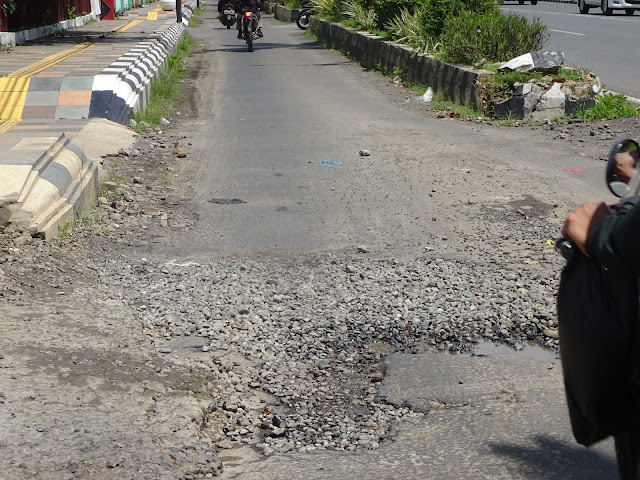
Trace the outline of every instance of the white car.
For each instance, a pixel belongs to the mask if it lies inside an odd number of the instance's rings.
[[[581,14],[587,14],[591,8],[601,8],[603,15],[612,15],[614,10],[624,10],[627,15],[633,15],[636,10],[640,10],[640,1],[636,0],[578,0],[578,7]]]

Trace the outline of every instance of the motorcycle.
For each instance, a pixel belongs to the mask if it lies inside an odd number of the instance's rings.
[[[248,52],[253,52],[253,41],[261,37],[261,35],[258,29],[258,16],[252,10],[248,10],[243,12],[242,19],[242,25],[241,30],[243,39],[247,42]]]
[[[221,12],[220,22],[229,29],[235,24],[236,20],[236,15],[234,5],[232,2],[228,2],[223,6],[223,10]]]
[[[298,27],[302,30],[306,30],[308,27],[310,22],[310,18],[314,13],[314,8],[315,6],[313,0],[302,0],[301,5],[302,7],[297,18],[296,23]]]

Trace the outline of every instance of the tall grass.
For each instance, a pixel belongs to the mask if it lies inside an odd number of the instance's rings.
[[[161,118],[170,116],[169,113],[173,104],[179,101],[182,96],[182,91],[180,87],[180,82],[183,78],[185,73],[184,58],[191,56],[190,50],[198,43],[189,35],[185,33],[178,45],[176,54],[167,56],[167,69],[152,82],[149,101],[146,110],[135,113],[133,118],[139,123],[144,121],[152,126],[159,125]]]

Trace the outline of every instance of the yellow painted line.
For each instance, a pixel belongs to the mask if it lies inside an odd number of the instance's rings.
[[[88,49],[96,44],[90,43],[83,43],[50,56],[32,64],[10,73],[0,78],[0,132],[5,132],[19,123],[22,119],[22,115],[31,77]]]
[[[7,128],[1,131],[5,132],[21,121],[22,113],[30,81],[30,77],[27,76],[23,77],[0,77],[0,121],[2,121],[2,125],[0,129]]]
[[[12,77],[33,76],[47,69],[56,64],[66,60],[71,57],[95,45],[92,43],[83,43],[71,48],[45,58],[31,65],[27,66],[8,74],[6,77]]]
[[[0,120],[0,133],[5,133],[20,122],[20,120],[3,120],[5,121]]]
[[[158,20],[158,11],[151,11],[149,12],[148,13],[147,20]]]
[[[45,58],[35,63],[20,69],[0,78],[0,132],[6,132],[19,123],[22,119],[22,114],[31,77],[36,75],[51,67],[68,59],[94,46],[96,43],[82,43],[71,48]],[[142,20],[131,21],[111,31],[113,32],[123,32],[139,24]]]
[[[133,20],[135,21],[131,21],[126,24],[119,27],[111,31],[114,32],[123,32],[137,25],[143,21],[144,20]]]

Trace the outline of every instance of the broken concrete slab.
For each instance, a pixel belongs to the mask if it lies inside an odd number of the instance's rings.
[[[559,117],[565,115],[565,94],[562,92],[560,83],[554,83],[550,89],[541,96],[539,101],[536,105],[534,110],[530,116],[534,119],[539,119]]]

